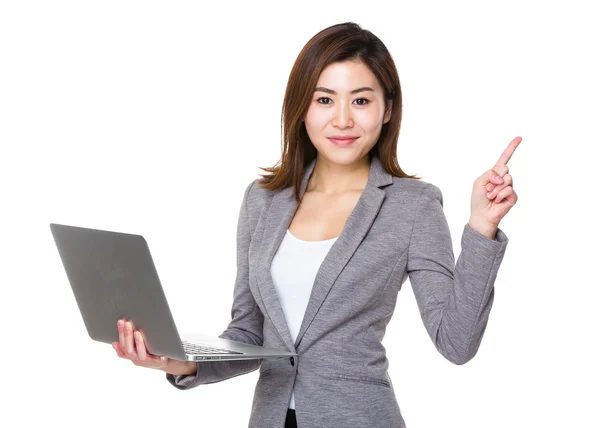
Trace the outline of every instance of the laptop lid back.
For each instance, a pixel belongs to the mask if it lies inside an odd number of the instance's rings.
[[[93,340],[108,343],[119,341],[117,326],[118,319],[125,318],[133,322],[134,328],[142,332],[149,352],[155,355],[162,355],[185,361],[185,353],[164,293],[146,241],[142,236],[130,234],[55,224],[50,224],[52,234],[88,333]]]

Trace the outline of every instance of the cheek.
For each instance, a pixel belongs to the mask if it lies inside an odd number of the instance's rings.
[[[355,120],[356,124],[360,126],[365,132],[377,132],[382,125],[383,116],[380,111],[376,109],[366,110],[361,111],[355,115]]]
[[[307,129],[311,129],[320,128],[328,122],[330,118],[330,114],[326,109],[321,109],[309,108],[306,115],[305,121]]]

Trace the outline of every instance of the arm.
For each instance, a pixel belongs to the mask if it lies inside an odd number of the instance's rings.
[[[428,183],[421,196],[420,206],[417,211],[410,242],[407,269],[423,322],[435,346],[444,357],[455,364],[464,364],[474,357],[482,340],[492,305],[494,292],[494,283],[509,240],[499,228],[496,232],[495,239],[491,239],[474,230],[466,223],[461,240],[461,253],[455,266],[451,237],[443,209],[442,193],[437,186]]]
[[[237,229],[237,273],[234,288],[234,298],[231,313],[232,319],[227,328],[219,337],[261,346],[263,342],[263,315],[256,303],[249,287],[249,266],[248,253],[251,237],[251,233],[248,221],[247,204],[249,194],[255,180],[246,189],[240,210]],[[196,362],[196,373],[191,375],[179,375],[167,374],[167,380],[178,389],[189,389],[202,384],[208,384],[222,381],[237,376],[251,372],[259,368],[262,360],[258,359],[250,360],[219,361],[211,362]]]

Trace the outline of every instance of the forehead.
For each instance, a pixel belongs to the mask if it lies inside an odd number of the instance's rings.
[[[383,91],[376,77],[373,73],[364,63],[355,61],[345,61],[333,63],[327,66],[321,73],[318,80],[317,86],[323,86],[338,91],[347,92],[359,87],[367,86],[372,88],[377,91]]]

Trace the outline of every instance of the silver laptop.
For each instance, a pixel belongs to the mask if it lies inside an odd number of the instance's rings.
[[[50,228],[69,281],[89,335],[94,340],[106,343],[119,342],[117,320],[123,318],[130,320],[136,329],[143,333],[148,351],[152,354],[184,361],[232,360],[256,359],[297,356],[296,353],[247,344],[222,338],[199,334],[181,337],[175,325],[146,241],[142,236],[137,235],[50,223]]]

